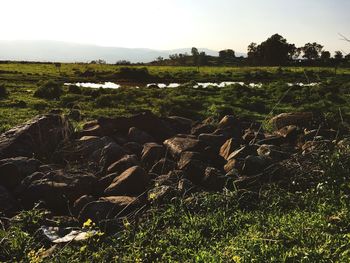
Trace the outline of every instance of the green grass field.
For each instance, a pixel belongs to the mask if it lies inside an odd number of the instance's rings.
[[[30,64],[10,63],[0,65],[0,85],[4,86],[8,92],[8,96],[0,100],[0,131],[6,130],[40,113],[59,108],[67,112],[73,107],[80,109],[85,121],[102,115],[113,116],[127,115],[144,110],[150,110],[159,115],[181,115],[192,118],[203,118],[214,115],[218,117],[225,112],[252,116],[262,119],[275,107],[273,114],[285,111],[312,109],[318,109],[334,114],[341,109],[345,115],[348,113],[350,69],[339,69],[335,77],[333,68],[304,68],[246,67],[242,68],[214,67],[203,67],[198,69],[194,67],[147,67],[149,78],[148,82],[167,82],[176,81],[190,83],[178,89],[136,89],[132,87],[145,85],[139,83],[139,79],[126,78],[115,74],[122,67],[111,65],[79,64],[63,64],[59,70],[54,64]],[[118,90],[107,89],[103,90],[82,89],[78,94],[71,94],[66,86],[60,100],[50,100],[39,98],[33,96],[41,81],[49,80],[74,83],[76,81],[87,82],[95,82],[112,81],[123,84],[127,83],[126,87]],[[205,89],[193,89],[194,81],[202,81],[209,80],[214,82],[227,81],[244,81],[248,83],[265,83],[263,88],[231,86],[223,88],[212,87]],[[289,88],[285,82],[301,82],[315,81],[324,83],[319,87],[296,87],[290,90],[284,100],[276,108],[275,105]],[[91,76],[83,76],[79,73],[91,69],[95,75]]]
[[[259,193],[228,191],[221,193],[197,193],[186,199],[176,198],[163,205],[154,205],[137,221],[124,221],[116,234],[108,235],[96,225],[100,233],[87,241],[59,246],[54,246],[46,242],[37,230],[46,220],[45,211],[38,209],[24,212],[12,219],[0,218],[0,262],[350,262],[350,204],[348,200],[350,193],[350,149],[325,152],[310,161],[320,173],[307,172],[286,177],[283,185],[264,185]],[[79,109],[83,118],[79,121],[73,121],[77,130],[86,121],[102,116],[115,116],[128,115],[144,110],[149,110],[160,116],[178,115],[200,120],[213,115],[217,119],[226,114],[240,115],[263,121],[270,116],[283,112],[310,110],[323,113],[333,125],[350,122],[350,69],[338,69],[336,76],[333,68],[246,68],[204,67],[199,69],[192,67],[147,67],[149,75],[156,80],[189,82],[178,88],[161,89],[132,87],[137,81],[130,79],[120,79],[116,74],[121,67],[109,65],[62,64],[60,71],[52,64],[29,64],[11,63],[0,65],[0,84],[8,93],[0,99],[0,133],[39,114],[46,113],[53,109],[61,109],[67,114],[73,109]],[[33,96],[41,81],[49,80],[58,82],[93,81],[120,81],[132,85],[115,90],[83,88],[75,91],[65,86],[59,99],[46,99]],[[224,87],[193,88],[194,83],[189,81],[209,80],[218,81],[227,80],[265,83],[262,87],[254,87],[235,85]],[[321,83],[315,86],[288,86],[289,81],[316,81]],[[89,69],[95,72],[94,76],[85,77],[79,74]],[[54,225],[64,226],[64,221],[56,220]],[[296,187],[298,181],[303,182],[302,187]]]

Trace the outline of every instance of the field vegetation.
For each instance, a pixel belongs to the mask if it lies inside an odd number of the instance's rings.
[[[326,149],[314,156],[310,155],[307,160],[298,160],[301,171],[285,179],[283,184],[264,185],[257,192],[228,190],[220,193],[197,193],[185,199],[179,197],[171,199],[165,204],[154,204],[143,214],[131,220],[125,219],[112,231],[108,232],[102,227],[87,221],[84,228],[97,230],[97,234],[86,241],[64,245],[52,245],[42,238],[38,230],[47,220],[47,211],[41,208],[25,211],[13,218],[2,217],[0,221],[0,261],[9,262],[225,262],[348,262],[350,254],[350,165],[349,160],[350,148],[346,147],[334,150]],[[81,116],[72,120],[77,130],[87,121],[103,116],[125,116],[144,111],[151,111],[159,116],[177,115],[197,120],[213,117],[217,120],[228,114],[251,118],[262,121],[268,130],[267,118],[282,112],[309,111],[325,114],[327,121],[340,129],[347,128],[350,118],[350,68],[314,67],[216,67],[125,66],[101,64],[67,64],[41,63],[4,63],[0,64],[0,133],[39,115],[58,108],[68,115],[77,110]],[[105,81],[117,82],[123,86],[118,89],[95,89],[79,87],[63,83],[88,82],[101,83]],[[195,88],[196,82],[210,82],[233,81],[244,81],[246,85],[235,84],[222,87]],[[145,83],[161,83],[180,82],[181,87],[161,89],[154,86],[146,88]],[[66,226],[67,222],[61,219],[49,222],[55,226]],[[83,227],[77,222],[69,222],[69,226]],[[296,85],[300,82],[305,84],[318,83],[314,85]],[[248,85],[251,83],[260,83],[263,85]]]

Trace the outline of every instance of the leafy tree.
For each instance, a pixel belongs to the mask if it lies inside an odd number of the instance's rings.
[[[199,52],[197,48],[196,47],[192,47],[191,52],[192,56],[197,57],[199,56]]]
[[[199,52],[197,48],[193,47],[192,46],[191,53],[193,57],[193,63],[194,65],[198,65],[199,59]]]
[[[54,63],[54,64],[56,68],[59,72],[60,74],[61,72],[61,63],[57,62],[59,63]]]
[[[343,55],[341,51],[336,51],[335,54],[334,58],[339,61],[340,60],[344,59],[343,58]]]
[[[303,58],[305,58],[309,60],[314,60],[319,58],[323,48],[323,46],[315,42],[313,43],[308,43],[304,45],[305,46],[301,48],[303,52],[304,53]]]
[[[252,42],[253,43],[249,44],[248,49],[248,54],[247,52],[248,59],[249,59],[251,63],[255,63],[258,58],[258,45],[256,43]]]
[[[331,53],[328,51],[322,51],[321,54],[321,59],[324,60],[329,60],[331,56]]]
[[[231,49],[225,49],[227,50],[223,50],[219,51],[219,58],[224,59],[222,60],[229,59],[233,59],[237,56],[235,56],[235,51]]]
[[[8,96],[8,92],[6,88],[3,84],[0,84],[0,99],[6,98]]]
[[[284,65],[291,61],[296,51],[296,48],[294,44],[289,44],[285,38],[278,34],[274,34],[269,38],[265,41],[258,45],[255,43],[251,43],[248,47],[248,58],[256,63],[269,66],[275,66]]]
[[[202,66],[207,64],[208,61],[207,56],[205,52],[200,52],[199,56],[198,57],[198,66]]]

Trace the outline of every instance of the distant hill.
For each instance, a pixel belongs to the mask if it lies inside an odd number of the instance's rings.
[[[191,48],[187,48],[170,50],[157,50],[142,48],[132,48],[106,47],[94,45],[69,43],[68,42],[50,41],[36,41],[22,40],[8,41],[0,40],[0,60],[30,61],[59,62],[89,62],[92,60],[102,59],[109,63],[114,63],[120,60],[127,60],[133,63],[142,62],[150,62],[161,56],[167,59],[170,54],[181,53],[186,53],[190,54]],[[217,56],[218,52],[213,50],[202,48],[198,49],[207,53],[208,55]],[[237,54],[237,56],[244,55],[242,54]]]

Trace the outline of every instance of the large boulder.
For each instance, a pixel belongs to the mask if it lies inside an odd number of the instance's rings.
[[[122,147],[115,143],[110,143],[103,148],[101,152],[101,157],[99,162],[99,166],[105,171],[111,164],[119,160],[125,155],[126,155],[126,152]]]
[[[138,198],[134,197],[126,196],[110,196],[106,197],[103,197],[98,200],[87,203],[81,210],[79,214],[79,221],[84,222],[90,218],[93,222],[99,222],[105,219],[112,219],[116,217],[121,217],[126,215],[132,211],[139,206],[141,202]]]
[[[181,154],[182,152],[189,151],[195,151],[199,152],[205,149],[205,143],[197,139],[196,139],[189,137],[181,137],[177,136],[164,141],[164,144],[167,148],[173,157],[178,158]]]
[[[178,183],[179,180],[184,177],[185,173],[181,170],[173,170],[168,173],[169,174],[164,174],[160,176],[159,176],[154,180],[155,182],[155,186],[165,185],[172,186]]]
[[[29,157],[35,156],[41,158],[46,158],[52,154],[62,142],[69,139],[73,130],[71,125],[66,117],[55,114],[47,114],[35,118],[22,125],[16,127],[0,135],[0,159],[20,156]]]
[[[165,153],[166,154],[164,146],[154,143],[148,143],[144,145],[141,155],[141,160],[144,165],[147,169],[149,169],[156,163],[161,159],[165,157]]]
[[[164,158],[160,159],[155,165],[154,164],[149,172],[154,174],[163,175],[161,174],[166,174],[171,171],[176,169],[177,164],[174,162],[168,159]]]
[[[223,129],[232,128],[238,125],[240,125],[238,118],[232,115],[225,115],[220,121],[218,125],[219,130],[220,129]]]
[[[200,153],[196,152],[186,151],[182,153],[181,154],[178,163],[178,168],[181,170],[187,165],[190,160],[198,160],[203,161],[205,160],[203,156]]]
[[[41,162],[37,160],[32,158],[22,157],[18,157],[14,158],[9,158],[0,160],[0,184],[6,187],[7,189],[12,190],[18,185],[19,185],[24,178],[39,170],[40,168]]]
[[[12,213],[16,211],[17,211],[18,208],[17,203],[13,197],[7,189],[0,185],[0,214],[4,213],[5,214]]]
[[[206,133],[211,133],[215,131],[216,129],[216,128],[213,124],[207,123],[198,123],[194,125],[191,130],[191,134],[198,136],[199,134]]]
[[[141,157],[142,149],[143,151],[143,146],[140,144],[136,142],[128,142],[123,145],[124,150],[129,154],[136,155],[137,157]]]
[[[91,121],[87,123],[85,123],[82,130],[77,133],[77,137],[80,138],[86,136],[95,136],[97,137],[104,136],[104,132],[102,128],[98,123],[96,120],[95,121]]]
[[[221,146],[219,153],[220,155],[221,156],[227,160],[231,153],[235,151],[240,145],[235,139],[232,138],[228,140]]]
[[[218,169],[211,167],[207,167],[205,170],[204,176],[201,183],[205,188],[209,190],[218,191],[222,190],[226,183],[227,179]]]
[[[257,152],[259,156],[274,160],[275,161],[280,161],[280,160],[288,158],[290,155],[290,153],[283,151],[280,147],[272,145],[268,145],[264,144],[257,149]]]
[[[243,159],[249,155],[257,155],[257,150],[259,146],[257,145],[247,145],[238,149],[233,152],[228,156],[227,160],[236,159]]]
[[[85,161],[90,160],[88,161],[99,162],[101,155],[102,151],[107,145],[112,144],[114,143],[112,139],[109,137],[84,136],[75,142],[75,144],[70,148],[64,149],[64,158],[70,160]]]
[[[171,128],[167,125],[157,116],[150,112],[146,112],[129,117],[106,118],[102,118],[102,117],[98,119],[98,123],[102,128],[106,136],[107,135],[112,134],[116,132],[127,134],[130,128],[134,127],[147,133],[151,136],[158,141],[163,141],[167,138],[173,136],[174,132]]]
[[[109,166],[107,170],[107,174],[115,173],[120,174],[129,168],[135,166],[140,165],[140,163],[136,156],[137,155],[125,155],[124,157],[117,161],[113,163]]]
[[[129,141],[133,141],[138,143],[143,144],[150,142],[155,142],[155,139],[146,132],[143,131],[135,127],[131,127],[129,130],[128,135]]]
[[[293,125],[300,127],[310,127],[314,119],[314,117],[313,113],[309,112],[296,112],[292,113],[282,113],[274,117],[270,120],[270,123],[278,130],[286,126]]]
[[[207,165],[201,161],[200,160],[190,159],[186,163],[182,168],[182,169],[185,173],[185,175],[184,177],[189,180],[193,183],[197,185],[201,184],[201,183],[205,176],[205,171],[207,167]]]
[[[193,122],[193,120],[187,118],[176,116],[171,116],[166,118],[162,121],[165,121],[172,129],[176,133],[190,133]]]
[[[242,174],[247,176],[251,176],[259,174],[261,174],[264,170],[270,163],[270,160],[267,158],[263,156],[256,156],[250,155],[245,158],[244,163],[242,170]]]
[[[137,195],[135,196],[142,194],[147,188],[150,182],[150,178],[146,173],[144,169],[139,166],[133,166],[125,171],[114,179],[110,186],[107,187],[104,192],[106,196],[113,195],[131,195],[129,196]]]
[[[75,216],[78,216],[81,210],[88,204],[92,202],[96,201],[96,198],[91,195],[83,195],[74,202],[72,211]]]
[[[217,149],[219,150],[222,145],[226,140],[225,136],[223,135],[208,134],[202,133],[204,134],[200,134],[198,137],[199,140],[202,141],[209,146],[210,146],[215,149]]]
[[[97,178],[93,175],[80,172],[67,172],[63,170],[59,170],[44,174],[37,172],[24,179],[21,184],[16,190],[16,196],[26,208],[31,208],[35,202],[36,203],[40,201],[44,202],[46,206],[54,211],[66,211],[69,205],[82,195],[93,193],[95,186],[97,182]]]

